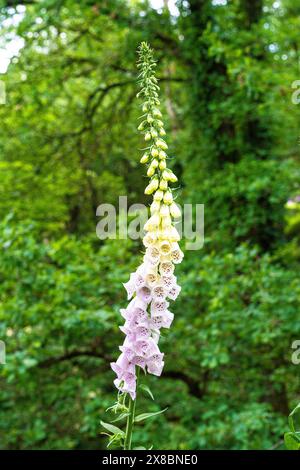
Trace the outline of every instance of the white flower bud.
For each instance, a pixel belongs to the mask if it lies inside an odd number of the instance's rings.
[[[170,216],[168,216],[170,215],[163,217],[161,222],[163,230],[168,229],[172,226],[172,221]]]
[[[161,216],[164,217],[170,216],[169,215],[170,213],[169,206],[165,204],[163,204],[160,209],[160,211],[159,211]]]
[[[160,218],[159,213],[155,213],[150,217],[144,226],[144,229],[147,231],[152,231],[157,229],[160,223]]]
[[[170,241],[170,242],[175,241],[179,241],[180,239],[179,233],[178,232],[174,226],[169,226],[164,232],[165,235],[166,233],[166,239]]]
[[[165,204],[172,204],[173,200],[173,197],[171,191],[167,191],[164,195],[164,196],[163,200]]]
[[[160,208],[160,202],[155,200],[151,203],[150,210],[151,214],[156,213],[154,212],[159,212]]]

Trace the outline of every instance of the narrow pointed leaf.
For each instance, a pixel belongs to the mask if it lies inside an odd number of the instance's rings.
[[[137,416],[136,417],[134,421],[136,422],[140,422],[146,419],[151,418],[160,414],[164,413],[167,409],[166,407],[165,409],[157,412],[148,413],[144,413]]]
[[[119,428],[111,424],[101,421],[101,425],[107,430],[113,434],[119,434],[123,436],[124,435],[125,435],[124,431],[123,431]]]
[[[139,387],[144,391],[150,396],[153,401],[154,399],[154,397],[150,389],[147,385],[142,384],[141,383]]]

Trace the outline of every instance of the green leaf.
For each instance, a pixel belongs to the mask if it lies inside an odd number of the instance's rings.
[[[139,387],[140,388],[146,392],[151,398],[153,401],[154,399],[154,397],[150,389],[147,385],[143,384],[140,384]]]
[[[290,432],[289,433],[285,433],[284,437],[284,441],[286,446],[288,450],[300,450],[300,440],[296,433]]]
[[[137,416],[135,418],[134,422],[140,422],[144,420],[158,415],[164,413],[167,409],[166,407],[165,409],[157,412],[148,413],[144,413]]]
[[[117,418],[110,422],[114,423],[119,421],[129,416],[130,413],[126,412],[125,413],[121,413]]]
[[[113,434],[115,435],[118,434],[123,436],[125,435],[124,431],[123,431],[119,428],[111,424],[100,421],[101,425],[107,430]]]
[[[296,432],[294,424],[293,416],[300,410],[300,402],[289,415],[288,419],[290,430],[294,433]]]

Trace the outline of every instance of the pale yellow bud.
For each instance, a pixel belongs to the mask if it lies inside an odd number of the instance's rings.
[[[150,208],[151,215],[152,214],[156,212],[159,212],[160,208],[160,202],[156,200],[154,200],[151,205]]]
[[[173,182],[177,182],[178,180],[178,179],[175,174],[171,171],[170,172],[169,181]]]
[[[160,217],[158,213],[155,213],[150,217],[144,226],[144,229],[147,231],[152,231],[157,229],[160,223]]]
[[[151,165],[150,165],[147,171],[147,175],[148,177],[152,177],[153,176],[155,172],[155,168]]]
[[[160,209],[160,211],[159,211],[161,216],[164,217],[170,216],[169,215],[170,213],[169,206],[165,204],[163,204]]]
[[[164,236],[164,238],[171,242],[180,240],[180,237],[178,232],[175,227],[171,225],[171,226],[166,228],[163,232]]]
[[[153,147],[155,148],[152,148],[151,153],[152,156],[156,158],[157,157],[159,156],[159,152],[157,148]]]
[[[162,179],[159,184],[159,188],[163,191],[166,191],[168,187],[168,184],[166,180]]]
[[[157,139],[156,142],[156,146],[163,150],[165,150],[169,147],[168,146],[165,141],[161,139]]]
[[[148,114],[147,119],[148,123],[152,124],[154,120],[154,119],[151,114]]]
[[[171,170],[167,169],[166,169],[162,172],[162,176],[164,180],[168,181],[175,182],[177,181],[177,177],[175,175]]]
[[[147,163],[148,159],[149,161],[149,154],[145,153],[142,157],[141,156],[140,163],[144,164]]]
[[[155,190],[154,186],[150,183],[149,183],[145,189],[144,192],[147,195],[151,195]]]
[[[159,109],[155,108],[153,111],[153,115],[158,118],[161,118],[162,116],[162,115]]]
[[[164,193],[160,190],[159,190],[155,192],[154,196],[153,196],[155,201],[161,201],[163,199],[164,195]]]
[[[171,226],[170,229],[170,239],[171,241],[175,241],[175,242],[180,240],[180,236],[177,230],[174,226]]]
[[[143,123],[142,121],[138,127],[138,130],[141,131],[144,129],[146,121],[143,121]]]
[[[166,162],[165,160],[161,160],[159,164],[159,168],[162,172],[165,168],[166,170]]]
[[[159,132],[159,135],[163,137],[164,136],[166,135],[166,132],[162,127]]]
[[[166,169],[162,172],[162,178],[167,181],[169,181],[170,177],[170,170]]]
[[[167,156],[166,152],[165,152],[162,150],[160,150],[159,153],[159,158],[161,159],[165,159]]]
[[[150,132],[151,132],[151,134],[152,138],[156,138],[158,135],[157,131],[156,130],[152,128]]]
[[[144,192],[144,193],[148,195],[153,193],[153,192],[157,190],[159,183],[157,176],[153,178],[152,179],[146,188]]]
[[[151,167],[152,166],[156,169],[157,168],[159,164],[158,160],[154,159],[151,163]]]
[[[156,122],[158,126],[159,127],[163,127],[163,122],[161,120],[157,120]]]
[[[169,215],[167,216],[162,218],[161,222],[163,230],[168,229],[172,226],[172,221],[170,216]]]
[[[148,103],[144,103],[142,107],[143,112],[147,112],[148,111],[148,107],[149,107]]]
[[[149,141],[151,138],[151,133],[150,132],[146,132],[145,137],[145,141]]]
[[[174,201],[170,206],[170,214],[173,215],[171,216],[175,218],[179,218],[181,217],[181,213],[180,209]]]
[[[165,204],[172,204],[173,200],[173,197],[171,191],[169,191],[165,193],[164,196],[163,200]]]

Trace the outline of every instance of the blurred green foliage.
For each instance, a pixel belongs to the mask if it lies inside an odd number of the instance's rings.
[[[98,449],[106,446],[106,439],[101,434],[100,419],[107,420],[105,409],[114,403],[116,393],[109,361],[115,360],[121,337],[119,308],[127,304],[122,284],[141,258],[141,244],[128,240],[98,240],[95,233],[97,205],[106,202],[117,204],[119,195],[127,195],[130,203],[148,201],[143,194],[145,183],[138,160],[141,143],[135,127],[140,111],[136,102],[136,47],[141,40],[150,41],[156,52],[170,150],[176,157],[173,164],[182,184],[178,194],[179,203],[205,203],[205,245],[201,251],[188,251],[178,273],[182,291],[174,306],[175,322],[161,340],[167,358],[163,377],[141,379],[153,390],[154,402],[139,394],[138,413],[168,408],[166,413],[136,426],[134,437],[136,444],[162,449],[282,449],[288,414],[299,400],[299,368],[291,362],[291,343],[300,338],[299,313],[299,273],[300,249],[298,205],[288,208],[287,200],[299,195],[298,107],[291,102],[292,84],[299,76],[299,45],[300,7],[292,1],[235,0],[224,2],[205,0],[177,1],[178,15],[172,17],[166,7],[159,12],[146,1],[44,0],[33,2],[1,2],[1,42],[9,41],[17,34],[25,44],[2,77],[7,89],[7,104],[0,107],[1,192],[0,207],[0,338],[6,342],[6,364],[0,366],[0,446],[4,449]]]

